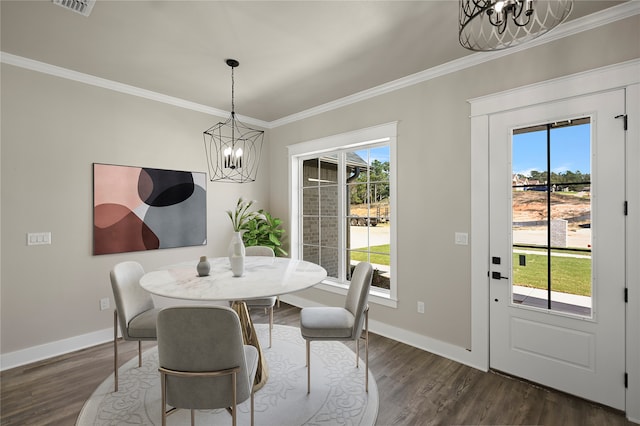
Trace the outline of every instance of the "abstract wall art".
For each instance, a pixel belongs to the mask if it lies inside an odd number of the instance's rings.
[[[202,172],[190,172],[94,163],[93,168],[94,198],[93,202],[94,222],[94,255],[117,253],[201,245],[206,245],[206,175]]]

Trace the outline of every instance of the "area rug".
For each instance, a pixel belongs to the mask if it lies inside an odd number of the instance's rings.
[[[256,330],[263,345],[263,353],[269,365],[269,379],[262,389],[255,393],[255,426],[342,425],[373,425],[377,417],[378,407],[378,389],[373,375],[369,372],[369,392],[365,393],[364,360],[360,361],[360,368],[355,367],[355,353],[342,343],[317,341],[311,343],[311,394],[307,394],[307,386],[305,360],[305,343],[296,327],[274,325],[272,348],[268,348],[268,325],[256,323]],[[119,392],[113,392],[114,380],[113,374],[100,385],[85,404],[76,422],[77,426],[161,425],[160,378],[158,371],[157,347],[143,352],[143,367],[137,368],[137,356],[119,369]],[[198,410],[196,414],[196,425],[231,425],[231,415],[225,410]],[[189,410],[180,410],[168,417],[168,425],[190,425]],[[250,425],[250,401],[238,405],[238,425]]]

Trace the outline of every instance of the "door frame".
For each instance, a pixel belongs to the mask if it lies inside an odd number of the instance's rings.
[[[640,144],[630,142],[640,140],[640,58],[631,61],[604,67],[478,98],[470,99],[471,113],[471,214],[471,313],[472,365],[487,372],[489,368],[489,197],[489,116],[492,114],[609,90],[622,88],[626,89],[626,113],[629,118],[626,136],[627,185],[626,194],[628,209],[626,236],[627,268],[626,273],[629,296],[626,315],[626,353],[628,381],[626,396],[626,417],[640,423],[640,365],[640,265],[637,261],[640,256],[640,172],[637,167],[640,162]]]

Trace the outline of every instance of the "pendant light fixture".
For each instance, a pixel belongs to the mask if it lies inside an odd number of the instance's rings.
[[[231,69],[231,116],[224,122],[220,122],[210,128],[203,133],[210,180],[214,181],[244,183],[255,181],[261,154],[264,132],[250,128],[238,120],[235,114],[234,93],[234,70],[240,63],[234,59],[227,59],[226,63]]]
[[[546,33],[564,21],[572,10],[573,0],[460,0],[459,23],[459,41],[462,46],[472,51],[494,51],[516,46],[536,38]]]

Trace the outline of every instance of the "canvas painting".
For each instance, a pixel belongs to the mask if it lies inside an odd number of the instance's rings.
[[[179,171],[93,163],[94,198],[94,255],[128,252],[200,245],[206,245],[206,174],[202,172]]]

